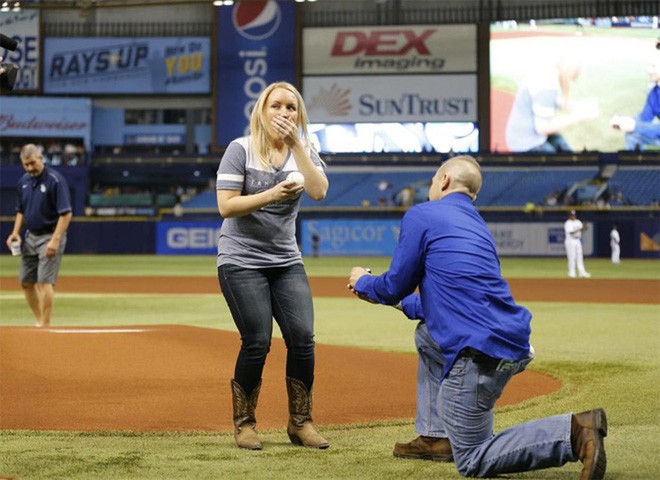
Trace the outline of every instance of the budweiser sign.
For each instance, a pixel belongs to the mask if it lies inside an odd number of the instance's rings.
[[[0,114],[0,131],[15,130],[67,130],[74,131],[83,130],[88,128],[87,122],[71,121],[65,119],[59,120],[39,120],[35,115],[28,119],[18,118],[11,114],[7,115]]]

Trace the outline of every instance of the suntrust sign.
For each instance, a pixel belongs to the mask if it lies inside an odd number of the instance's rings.
[[[304,99],[311,119],[318,123],[350,123],[407,122],[475,122],[477,118],[477,95],[476,74],[465,75],[389,75],[379,78],[377,83],[369,76],[331,76],[327,77],[305,76],[303,82]]]
[[[477,66],[476,27],[472,25],[438,26],[406,26],[323,28],[306,28],[303,32],[303,75],[410,73],[468,72],[476,72]]]

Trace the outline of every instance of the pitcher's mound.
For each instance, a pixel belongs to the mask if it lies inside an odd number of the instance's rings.
[[[189,431],[193,430],[232,431],[230,381],[240,343],[239,335],[231,332],[195,327],[162,325],[145,327],[52,328],[0,327],[0,429],[71,430]],[[322,424],[361,423],[389,419],[414,418],[417,365],[417,355],[388,353],[347,347],[317,345],[317,362],[314,404],[315,423]],[[284,428],[288,417],[285,372],[286,351],[282,340],[275,339],[267,362],[257,414],[260,428]],[[533,372],[524,372],[514,378],[501,399],[500,405],[514,403],[556,390],[562,385],[558,380]]]

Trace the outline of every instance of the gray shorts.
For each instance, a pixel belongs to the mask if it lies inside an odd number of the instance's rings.
[[[63,255],[66,244],[66,234],[63,235],[57,254],[53,257],[46,257],[46,248],[48,243],[52,237],[52,234],[36,235],[28,232],[22,246],[22,258],[19,277],[21,283],[35,284],[37,283],[52,284],[56,284]]]

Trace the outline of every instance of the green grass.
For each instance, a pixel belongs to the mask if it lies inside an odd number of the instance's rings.
[[[93,255],[65,254],[60,275],[82,276],[216,276],[215,256],[168,256],[146,255]],[[660,261],[644,259],[624,259],[620,265],[614,266],[607,258],[587,258],[584,263],[594,278],[626,279],[660,279]],[[325,257],[319,258],[305,257],[304,261],[309,275],[314,276],[334,276],[347,278],[353,266],[370,267],[376,273],[381,273],[389,268],[390,257]],[[520,258],[510,257],[501,260],[503,274],[507,278],[565,278],[567,270],[566,258]],[[0,255],[0,276],[10,277],[18,275],[19,259],[8,255]]]
[[[63,260],[60,274],[76,276],[95,276],[99,275],[110,276],[190,276],[205,275],[212,276],[216,275],[215,260],[214,256],[169,256],[147,255],[100,255],[66,254]],[[19,258],[6,255],[0,255],[0,275],[4,276],[11,275],[17,275],[20,262]]]
[[[20,475],[22,480],[37,479],[95,480],[100,479],[343,479],[460,478],[453,465],[393,459],[391,452],[394,442],[415,437],[413,419],[349,426],[321,426],[333,446],[325,452],[292,447],[283,429],[263,432],[264,450],[257,453],[237,450],[230,433],[201,432],[179,433],[0,431],[0,474]],[[531,368],[562,379],[565,387],[550,395],[497,410],[497,430],[544,416],[601,406],[607,409],[610,427],[606,443],[609,460],[608,478],[622,480],[660,478],[660,420],[658,415],[660,404],[660,311],[657,305],[581,304],[527,302],[534,315],[532,340],[538,355]],[[117,295],[59,294],[53,323],[72,326],[156,324],[170,323],[209,327],[236,331],[225,303],[219,295]],[[315,298],[317,342],[414,353],[412,334],[415,324],[391,308],[367,304],[351,298]],[[126,274],[126,268],[137,273],[207,275],[210,257],[97,257],[68,255],[62,275]],[[658,279],[658,261],[625,261],[618,268],[601,259],[587,259],[587,268],[598,278]],[[511,277],[565,277],[564,259],[503,259],[503,272]],[[370,265],[376,272],[387,268],[389,259],[306,259],[311,274],[345,276],[352,265]],[[32,321],[20,291],[0,291],[0,325],[31,325]],[[516,479],[577,479],[579,464],[570,464],[560,468],[505,476]],[[11,265],[12,257],[0,256],[2,276]]]

